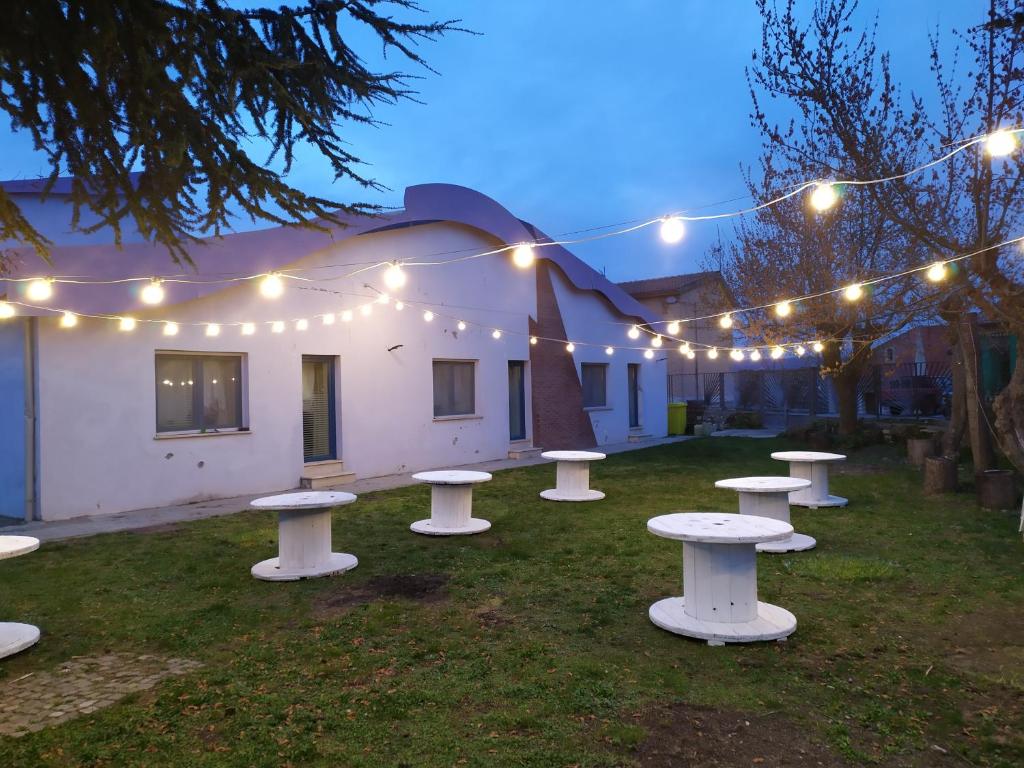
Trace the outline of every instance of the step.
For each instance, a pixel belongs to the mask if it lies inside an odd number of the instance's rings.
[[[301,473],[301,477],[306,478],[319,478],[344,473],[344,462],[341,460],[325,460],[327,461],[311,462],[305,464]]]
[[[507,458],[514,459],[521,459],[538,457],[542,452],[544,448],[535,447],[525,444],[510,444]]]
[[[343,472],[338,474],[321,477],[304,477],[300,478],[300,488],[311,490],[322,490],[352,483],[356,480],[356,474],[353,472]]]
[[[630,434],[627,439],[629,443],[634,443],[645,442],[652,439],[652,434]]]

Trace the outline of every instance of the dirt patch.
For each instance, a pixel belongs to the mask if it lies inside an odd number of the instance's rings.
[[[370,603],[377,600],[400,598],[426,603],[436,602],[446,599],[448,595],[447,588],[450,576],[444,573],[427,573],[425,574],[395,574],[376,577],[360,585],[343,586],[338,590],[322,595],[315,606],[316,611],[322,613],[334,613],[343,612],[353,607]]]
[[[632,751],[640,766],[655,768],[749,768],[754,765],[763,768],[848,768],[851,764],[810,737],[806,728],[799,727],[778,714],[752,715],[676,703],[655,707],[640,714],[633,722],[647,733]]]

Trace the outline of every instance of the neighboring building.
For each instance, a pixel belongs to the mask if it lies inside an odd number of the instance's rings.
[[[622,325],[654,322],[658,317],[560,246],[537,248],[535,266],[521,271],[506,252],[467,260],[460,257],[537,239],[542,235],[486,196],[460,186],[433,184],[406,189],[404,210],[379,217],[351,218],[347,228],[329,226],[326,232],[285,227],[232,235],[190,249],[198,271],[182,274],[207,283],[163,283],[167,298],[157,307],[139,302],[140,283],[55,284],[53,298],[0,324],[0,515],[51,520],[292,488],[301,482],[324,483],[497,459],[533,448],[583,448],[666,432],[666,369],[663,361],[645,359],[641,350],[620,349],[608,357],[605,345],[624,345]],[[177,273],[165,249],[144,242],[123,247],[75,240],[53,214],[44,233],[63,233],[49,266],[23,251],[10,278],[50,274],[96,280]],[[387,263],[406,262],[407,283],[389,304],[375,303]],[[292,275],[279,299],[262,298],[256,281],[216,282],[227,277],[269,273]],[[0,282],[0,297],[24,303],[25,282]],[[61,328],[58,309],[78,313],[75,327]],[[165,335],[157,319],[179,323],[177,335]],[[122,315],[140,321],[132,331],[118,330]],[[413,267],[413,260],[443,261],[452,258],[451,265]],[[220,323],[219,335],[207,335],[205,323]],[[255,323],[255,334],[244,335],[240,323]],[[46,205],[62,211],[58,193]],[[577,344],[570,355],[564,340]]]

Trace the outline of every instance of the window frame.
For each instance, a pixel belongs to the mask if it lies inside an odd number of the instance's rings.
[[[465,419],[476,419],[481,418],[477,394],[478,390],[479,360],[471,358],[431,358],[431,413],[435,422]],[[470,365],[472,369],[472,411],[467,413],[457,413],[441,415],[437,414],[435,371],[437,363],[446,364],[457,364]]]
[[[248,394],[247,357],[246,353],[175,350],[156,350],[154,354],[154,417],[155,439],[162,439],[181,437],[204,436],[245,433],[249,433],[248,410]],[[239,377],[238,375],[235,420],[238,426],[224,427],[206,427],[202,422],[204,401],[201,385],[193,388],[193,413],[199,415],[198,425],[187,429],[161,430],[159,420],[159,403],[161,382],[158,373],[159,358],[174,358],[191,360],[193,381],[202,381],[202,361],[206,358],[222,359],[229,358],[238,359]]]
[[[609,364],[604,362],[581,362],[580,367],[580,372],[581,394],[583,398],[583,407],[585,411],[606,410],[610,408],[609,403],[608,390]],[[601,369],[603,376],[603,397],[601,404],[587,404],[586,399],[587,389],[584,371],[587,369]]]

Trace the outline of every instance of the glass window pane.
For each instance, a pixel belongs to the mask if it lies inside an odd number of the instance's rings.
[[[156,358],[157,401],[157,432],[190,430],[198,428],[194,406],[193,362],[189,357],[167,356],[161,355]]]
[[[588,364],[584,363],[581,367],[583,398],[584,407],[606,407],[606,372],[607,366],[603,364]]]
[[[200,356],[203,381],[202,402],[203,412],[202,427],[206,429],[240,428],[240,397],[241,393],[240,368],[240,357],[220,357]]]
[[[475,413],[475,363],[456,361],[434,361],[433,366],[434,404],[434,417],[457,415],[471,415]]]

